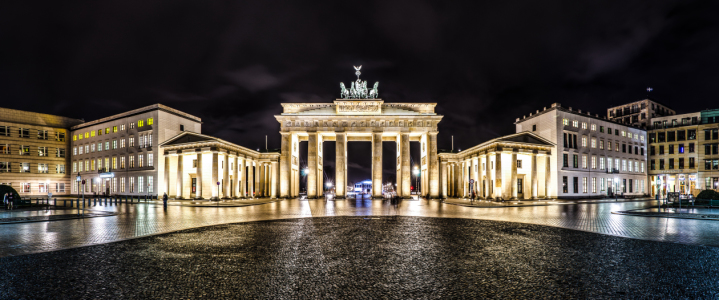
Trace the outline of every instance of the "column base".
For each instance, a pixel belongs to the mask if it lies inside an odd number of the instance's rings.
[[[337,199],[346,199],[346,196],[335,196],[332,198]]]

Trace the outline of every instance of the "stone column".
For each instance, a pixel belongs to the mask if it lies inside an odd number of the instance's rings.
[[[511,177],[510,188],[512,200],[516,200],[518,195],[517,186],[517,155],[516,148],[511,154]]]
[[[449,176],[448,175],[448,166],[446,161],[442,161],[440,164],[441,166],[440,170],[441,189],[441,196],[443,199],[448,197]]]
[[[336,139],[335,137],[336,145],[336,153],[335,176],[335,190],[336,198],[341,199],[346,198],[346,167],[347,163],[346,158],[347,152],[346,148],[347,144],[346,132],[336,132]]]
[[[486,197],[486,187],[484,182],[486,177],[486,154],[485,156],[484,154],[479,156],[478,163],[478,194],[480,199],[485,199]]]
[[[270,175],[270,197],[274,199],[275,198],[277,198],[278,182],[278,175],[279,175],[277,171],[278,166],[278,162],[277,161],[273,161],[271,162]]]
[[[247,182],[248,192],[248,197],[253,198],[255,197],[255,191],[256,193],[255,186],[255,163],[254,159],[249,159],[247,165],[247,169],[248,178]]]
[[[401,138],[401,135],[397,135],[396,140],[396,147],[397,152],[396,157],[396,184],[395,189],[397,197],[398,196],[402,196],[402,167],[401,169],[402,163]]]
[[[402,177],[402,197],[407,198],[411,198],[411,173],[410,156],[409,137],[409,133],[401,133],[400,137],[401,141],[401,145],[402,159],[401,163]]]
[[[505,196],[504,194],[503,196],[503,188],[506,183],[502,182],[502,164],[501,157],[502,153],[500,152],[495,152],[495,174],[494,178],[495,184],[493,188],[495,192],[496,197],[502,197],[503,200]],[[495,188],[498,187],[500,188]],[[499,191],[498,193],[496,192]]]
[[[264,189],[265,197],[270,197],[271,195],[271,170],[270,163],[266,161],[265,166],[265,187]]]
[[[382,136],[382,132],[373,132],[372,135],[372,198],[382,198]]]
[[[279,164],[280,165],[279,174],[280,177],[279,182],[279,191],[280,197],[285,198],[290,197],[290,193],[291,168],[291,154],[292,150],[291,139],[291,134],[286,132],[281,132],[281,152]]]
[[[448,187],[448,196],[450,197],[454,197],[454,176],[455,178],[454,169],[454,163],[449,163],[448,166],[448,180],[449,178]]]
[[[257,189],[257,194],[261,197],[265,197],[265,164],[266,163],[262,162],[257,164],[257,174],[259,174],[259,179],[258,177],[257,182],[259,182],[259,186]]]
[[[532,152],[534,153],[531,153],[531,199],[536,200],[537,198],[538,185],[537,170],[537,160],[536,153]]]
[[[239,184],[240,186],[239,169],[239,159],[237,156],[233,156],[232,161],[233,159],[233,167],[234,165],[233,172],[233,197],[236,198],[240,197],[239,190],[240,192]]]
[[[180,152],[177,157],[177,165],[176,192],[176,198],[181,199],[183,199],[184,192],[183,181],[183,154]]]
[[[212,154],[212,183],[211,181],[213,191],[209,194],[211,195],[216,194],[217,199],[218,198],[220,197],[220,186],[216,184],[219,182],[219,170],[220,166],[219,159],[219,154],[217,151],[213,151]]]
[[[247,193],[246,185],[247,181],[246,158],[244,157],[238,157],[238,166],[239,178],[238,176],[239,184],[239,189],[240,195],[238,195],[242,198],[246,198],[246,191]]]
[[[203,174],[202,169],[203,171],[202,164],[202,152],[200,151],[201,152],[197,152],[197,158],[196,179],[196,190],[195,197],[199,199],[202,199],[202,192],[203,188],[202,184]]]
[[[170,155],[166,155],[165,157],[164,174],[164,181],[165,191],[168,195],[169,198],[170,192],[170,185],[171,187],[170,180]],[[163,196],[159,193],[162,191],[158,191],[158,197],[162,197]]]
[[[255,165],[253,177],[253,183],[254,189],[253,191],[256,198],[258,198],[262,197],[262,196],[260,188],[260,183],[261,175],[260,177],[261,164],[258,160],[254,160],[254,165]]]
[[[223,193],[222,198],[226,198],[230,197],[230,188],[231,184],[229,172],[229,166],[230,160],[229,156],[226,152],[224,156],[223,173],[223,177],[222,181],[223,187]]]
[[[550,195],[549,191],[551,176],[551,155],[546,155],[545,172],[545,183],[544,181],[545,187],[545,199],[550,199]]]
[[[428,155],[429,187],[429,192],[430,198],[439,198],[440,194],[439,185],[440,178],[439,177],[439,163],[437,153],[437,136],[438,132],[428,132]]]
[[[471,157],[467,160],[468,164],[468,167],[469,179],[467,183],[468,187],[467,192],[467,196],[471,198],[473,191],[476,195],[476,177],[477,175],[475,171],[476,169],[476,161],[477,163],[476,157]],[[473,179],[474,183],[470,183]]]
[[[317,198],[318,193],[317,188],[317,175],[318,167],[317,163],[318,155],[318,139],[317,132],[308,132],[308,156],[307,163],[308,169],[307,180],[307,199],[313,199]]]

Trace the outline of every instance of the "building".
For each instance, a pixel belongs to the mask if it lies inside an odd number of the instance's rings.
[[[702,188],[697,184],[700,147],[698,135],[701,118],[700,113],[692,113],[652,118],[647,135],[649,143],[649,180],[651,184],[651,197],[660,194],[662,198],[669,192],[679,192],[683,194],[691,193]]]
[[[353,192],[358,193],[365,193],[370,194],[372,191],[372,180],[368,179],[357,183],[355,183],[354,187]]]
[[[563,107],[557,102],[550,107],[516,120],[516,132],[530,131],[556,145],[556,150],[551,152],[550,159],[552,174],[548,193],[551,197],[566,198],[583,198],[613,196],[617,192],[626,196],[640,196],[649,192],[646,184],[647,176],[646,163],[647,159],[646,148],[646,131],[640,128],[620,124],[598,116]]]
[[[699,135],[698,139],[700,144],[699,149],[698,161],[700,165],[698,175],[698,185],[700,189],[710,189],[719,190],[719,109],[701,111],[701,123],[698,127],[698,131]]]
[[[675,111],[662,104],[650,99],[645,99],[639,101],[608,108],[607,111],[607,116],[609,120],[618,123],[646,129],[651,119],[656,117],[676,115]]]
[[[170,198],[185,199],[206,199],[258,197],[277,198],[279,177],[278,167],[280,152],[259,152],[213,137],[197,133],[184,131],[160,144],[164,164],[160,171],[164,184],[159,187],[159,194],[166,192]]]
[[[440,189],[442,198],[453,197],[469,197],[474,195],[481,199],[507,200],[512,199],[546,199],[555,196],[552,186],[554,173],[550,159],[552,155],[554,144],[534,133],[525,131],[491,140],[459,152],[446,152],[438,154],[440,163]]]
[[[162,184],[164,161],[157,146],[172,137],[186,131],[201,133],[201,123],[200,118],[160,104],[156,104],[97,120],[76,125],[71,128],[72,174],[80,176],[85,181],[84,192],[80,181],[74,181],[72,193],[126,195],[157,195]]]
[[[70,193],[70,183],[68,166],[70,162],[70,156],[68,152],[70,145],[69,137],[70,127],[82,123],[82,120],[46,114],[4,108],[0,108],[0,184],[12,186],[22,197],[45,196],[51,191],[54,195],[65,195]]]

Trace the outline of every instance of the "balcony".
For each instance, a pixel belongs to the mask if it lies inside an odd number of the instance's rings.
[[[619,173],[619,169],[613,168],[611,169],[607,169],[606,173],[609,174],[617,174]]]

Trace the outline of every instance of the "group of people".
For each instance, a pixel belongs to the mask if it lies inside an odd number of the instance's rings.
[[[5,193],[3,197],[3,203],[5,207],[6,210],[12,210],[13,208],[14,203],[13,194],[11,193]]]

